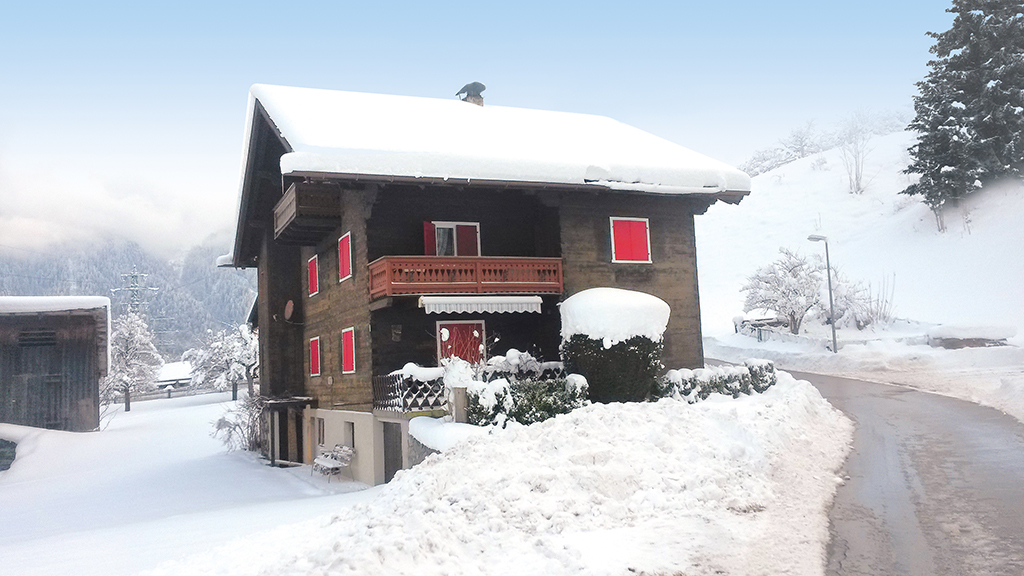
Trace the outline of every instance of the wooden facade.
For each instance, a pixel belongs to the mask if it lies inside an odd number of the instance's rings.
[[[90,431],[99,426],[99,382],[107,373],[107,308],[88,310],[6,313],[0,312],[0,422],[68,431]]]

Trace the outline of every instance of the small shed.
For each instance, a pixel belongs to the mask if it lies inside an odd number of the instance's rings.
[[[94,430],[99,424],[99,382],[107,373],[109,360],[108,337],[110,322],[110,302],[107,297],[0,297],[0,422],[54,429],[77,431]]]

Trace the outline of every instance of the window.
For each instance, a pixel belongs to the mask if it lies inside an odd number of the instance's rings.
[[[317,445],[323,447],[325,444],[325,420],[322,418],[315,418],[317,425]]]
[[[648,218],[632,218],[610,217],[612,255],[612,263],[651,263],[649,227]]]
[[[448,256],[480,256],[480,244],[479,223],[471,222],[454,222],[434,221],[432,222],[424,222],[424,242],[426,255]]]
[[[350,327],[342,331],[341,346],[342,374],[350,374],[355,373],[355,354],[354,327]]]
[[[317,294],[319,291],[318,281],[319,275],[318,256],[315,255],[307,261],[308,280],[308,295],[311,297]]]
[[[310,376],[319,376],[321,371],[320,368],[320,341],[319,337],[315,337],[309,340],[310,368]]]
[[[352,277],[352,263],[351,240],[351,232],[344,234],[339,240],[338,245],[339,275],[339,283]]]

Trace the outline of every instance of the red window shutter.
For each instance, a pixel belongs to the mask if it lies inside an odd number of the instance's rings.
[[[355,355],[354,328],[350,328],[343,331],[342,336],[342,373],[354,373],[356,369],[355,366]]]
[[[647,221],[630,221],[631,226],[632,250],[632,260],[644,262],[651,260],[648,242],[648,225]]]
[[[310,339],[310,376],[320,376],[320,346],[319,337]]]
[[[318,265],[318,258],[315,254],[308,262],[308,293],[310,297],[318,293],[318,278],[319,274]]]
[[[339,265],[339,281],[349,278],[352,274],[351,234],[346,234],[339,239],[338,247]]]
[[[457,253],[460,256],[478,256],[478,228],[474,225],[456,225],[456,231]]]
[[[619,261],[628,261],[633,259],[632,237],[630,225],[632,222],[623,220],[613,220],[612,225],[613,230],[614,254],[614,260]]]
[[[424,223],[424,254],[431,256],[436,255],[436,244],[435,227],[432,222],[426,221]]]

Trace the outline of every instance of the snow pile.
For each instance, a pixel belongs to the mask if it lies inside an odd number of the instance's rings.
[[[0,313],[29,313],[80,310],[89,310],[101,308],[110,309],[110,301],[108,297],[92,296],[0,296]]]
[[[469,439],[488,434],[490,427],[482,427],[469,424],[452,422],[442,418],[421,417],[412,418],[409,422],[409,434],[415,438],[424,445],[440,452],[444,452]]]
[[[699,194],[749,190],[750,178],[739,170],[668,141],[606,117],[495,106],[476,106],[461,101],[299,88],[258,84],[251,87],[246,134],[251,134],[256,100],[261,104],[292,150],[281,158],[281,173],[308,172],[397,177],[558,183],[654,192]]]
[[[564,342],[575,334],[582,334],[594,340],[602,340],[606,349],[635,336],[645,337],[655,342],[660,342],[669,320],[670,308],[668,304],[655,296],[645,293],[614,288],[603,287],[589,289],[576,293],[560,304],[562,328],[560,333]]]
[[[511,425],[465,441],[396,476],[374,500],[318,521],[248,536],[211,553],[161,567],[155,574],[479,574],[483,575],[672,573],[821,574],[828,531],[825,510],[837,484],[834,472],[845,458],[853,429],[850,421],[826,403],[810,384],[781,375],[779,384],[764,394],[734,400],[716,397],[697,405],[666,399],[656,403],[592,405],[532,426]]]
[[[406,378],[410,378],[419,382],[429,382],[445,377],[445,367],[423,367],[411,362],[406,364],[400,369],[389,374],[392,375],[400,375]]]
[[[512,397],[509,390],[510,384],[505,378],[500,378],[489,382],[473,381],[469,382],[467,386],[467,392],[470,396],[475,398],[477,403],[484,409],[489,412],[497,408],[502,412],[506,413],[512,409]],[[498,406],[499,398],[502,402],[502,406]]]
[[[930,338],[937,339],[979,339],[1002,340],[1013,338],[1017,332],[1016,327],[1001,325],[991,326],[967,325],[940,325],[928,329],[927,334]]]

